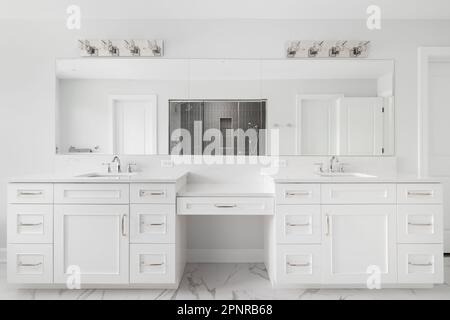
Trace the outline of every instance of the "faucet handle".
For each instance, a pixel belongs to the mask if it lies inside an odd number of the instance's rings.
[[[345,167],[349,165],[349,163],[345,163],[339,162],[339,172],[341,172],[341,173],[345,171]]]
[[[321,162],[317,162],[319,163],[314,163],[315,166],[318,166],[319,173],[320,171],[321,173],[324,172],[323,167],[324,164]]]
[[[133,171],[133,167],[137,167],[137,164],[135,163],[128,163],[127,167],[127,171],[128,173],[132,173]]]
[[[111,173],[111,163],[102,163],[102,166],[107,166],[107,172],[110,173]]]

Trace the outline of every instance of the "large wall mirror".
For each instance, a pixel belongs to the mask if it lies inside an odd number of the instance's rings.
[[[56,100],[56,149],[58,154],[116,154],[149,155],[161,154],[264,155],[272,154],[314,156],[318,155],[381,156],[395,155],[394,124],[394,63],[390,60],[261,60],[171,59],[141,59],[86,58],[82,59],[58,59],[56,65],[57,91]],[[277,132],[277,143],[268,137]]]

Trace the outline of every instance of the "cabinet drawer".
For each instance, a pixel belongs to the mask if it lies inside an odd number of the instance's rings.
[[[159,205],[155,204],[151,205],[141,204],[134,204],[130,206],[130,234],[131,236],[130,241],[133,243],[175,243],[175,205]]]
[[[131,203],[169,203],[174,204],[176,201],[176,195],[175,184],[131,184],[130,187],[131,199]]]
[[[398,277],[399,283],[408,283],[412,284],[429,283],[429,284],[436,283],[443,283],[443,244],[400,244],[398,247]]]
[[[397,224],[398,228],[398,241],[401,243],[443,243],[443,210],[441,205],[399,205],[397,211],[398,220]]]
[[[8,203],[15,203],[19,204],[24,203],[34,204],[38,203],[45,204],[53,204],[53,184],[22,184],[12,183],[8,185]]]
[[[7,277],[9,283],[37,283],[44,284],[53,283],[53,244],[8,244],[7,253]]]
[[[392,184],[327,184],[322,186],[322,204],[363,204],[365,203],[370,204],[392,204],[396,202],[396,187]]]
[[[175,283],[175,244],[132,244],[130,247],[130,283],[139,284],[170,284]]]
[[[276,198],[277,204],[320,204],[320,185],[312,184],[276,184]]]
[[[177,199],[177,213],[181,215],[273,215],[274,208],[273,207],[273,198],[253,197],[182,197]]]
[[[277,243],[290,243],[294,244],[305,243],[321,243],[321,214],[320,205],[278,205],[276,209],[277,239]]]
[[[442,186],[439,184],[399,184],[397,187],[397,193],[398,203],[407,204],[419,204],[423,203],[428,204],[438,204],[442,203]]]
[[[33,204],[35,205],[27,204],[25,205],[15,204],[8,206],[7,229],[7,233],[8,243],[53,243],[53,205]]]
[[[62,204],[129,204],[129,184],[92,184],[55,184],[55,203]]]
[[[277,282],[281,284],[294,284],[298,283],[305,284],[317,284],[321,283],[321,245],[277,245],[277,260],[276,264]]]

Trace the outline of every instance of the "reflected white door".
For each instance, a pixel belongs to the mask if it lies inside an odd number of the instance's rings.
[[[450,135],[450,128],[449,124],[450,118],[450,62],[430,62],[429,67],[429,100],[428,123],[425,125],[428,129],[428,139],[427,143],[428,147],[428,166],[427,171],[430,176],[447,177],[443,185],[444,195],[444,213],[445,235],[445,252],[450,252],[450,215],[446,212],[450,207],[450,144],[448,139]]]
[[[366,155],[382,155],[385,151],[383,146],[384,136],[383,113],[383,98],[379,97],[362,97],[356,98],[352,97],[339,99],[337,109],[337,134],[336,138],[337,142],[337,154],[344,155],[353,155],[357,156]]]
[[[157,154],[157,107],[155,95],[147,96],[131,96],[117,96],[111,97],[111,102],[113,110],[113,148],[115,154],[131,154],[135,155],[150,154]]]

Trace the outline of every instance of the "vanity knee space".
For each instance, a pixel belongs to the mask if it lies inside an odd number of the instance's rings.
[[[442,210],[442,188],[440,184],[347,183],[331,184],[292,184],[276,183],[276,203],[275,218],[266,220],[266,245],[267,253],[266,262],[272,282],[275,286],[328,285],[360,285],[365,286],[371,267],[380,272],[381,284],[391,285],[400,284],[426,284],[441,283],[443,279],[443,233]]]

